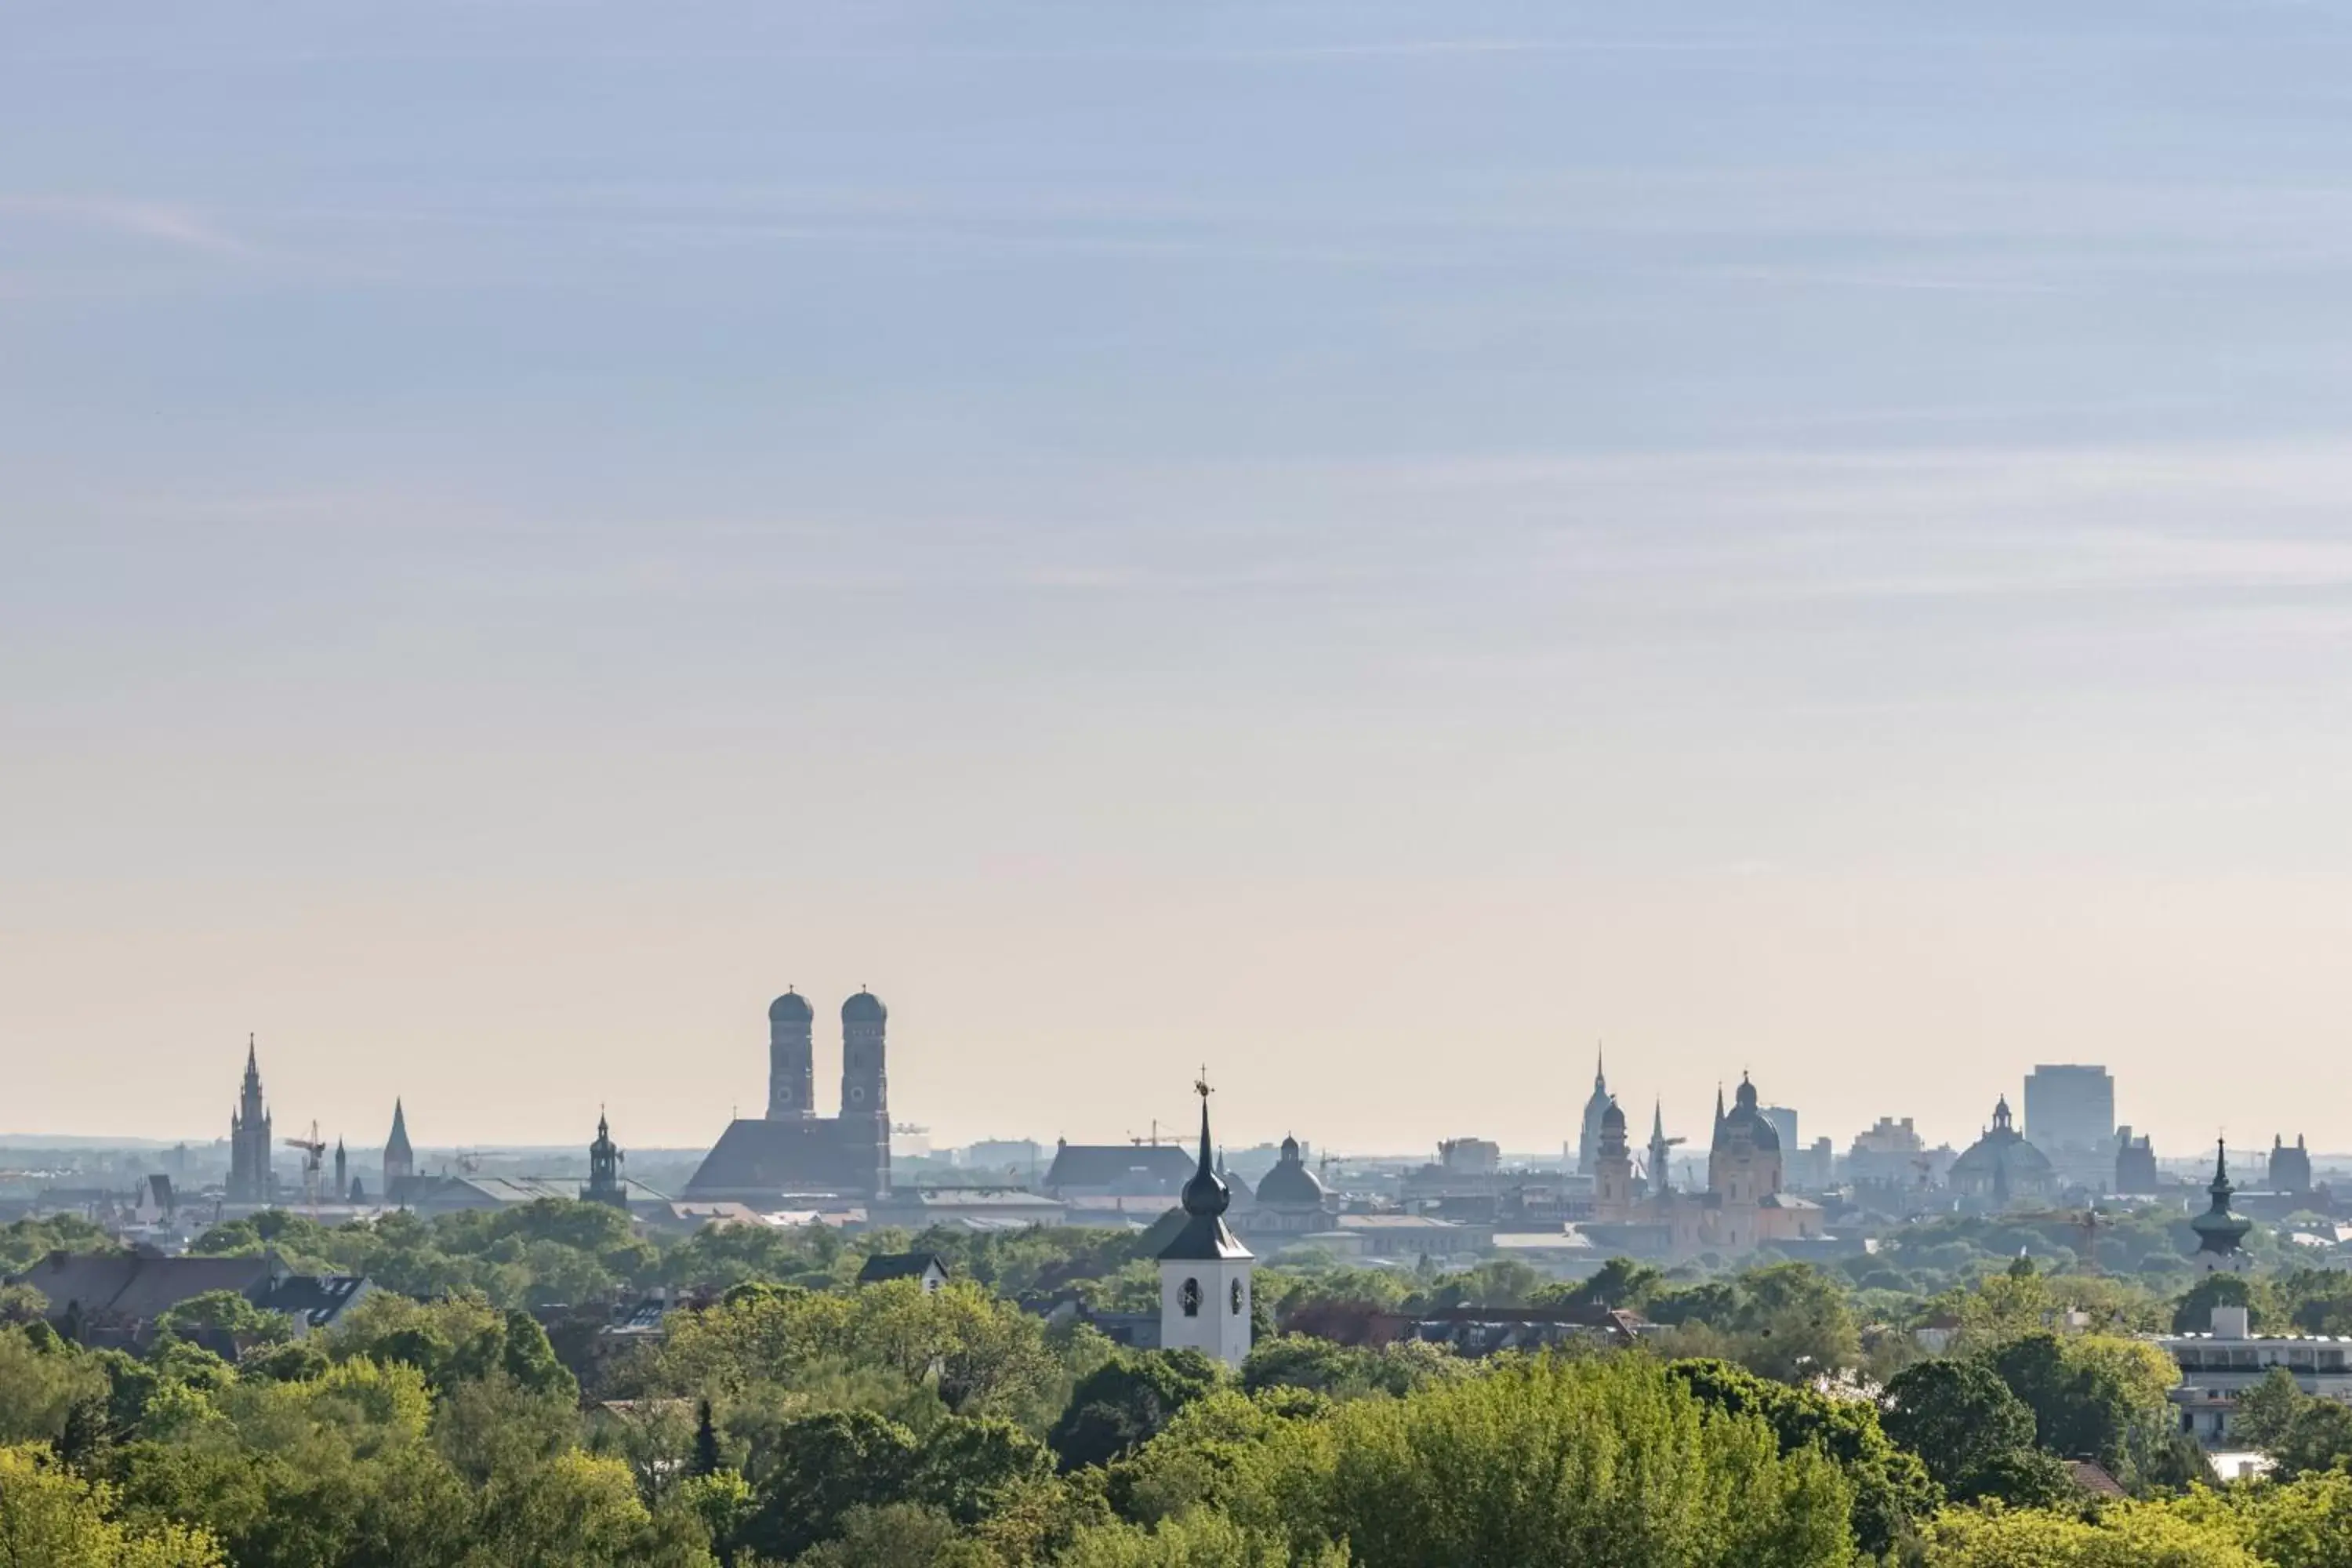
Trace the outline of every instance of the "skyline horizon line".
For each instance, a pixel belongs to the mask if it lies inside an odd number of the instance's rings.
[[[218,1147],[230,1142],[226,1132],[193,1137],[184,1134],[90,1133],[0,1131],[0,1145],[44,1139],[58,1140],[59,1145],[102,1148],[110,1143],[120,1147]],[[1972,1133],[1955,1135],[1942,1127],[1924,1122],[1916,1113],[1907,1118],[1900,1112],[1882,1112],[1870,1117],[1846,1136],[1829,1135],[1832,1152],[1842,1156],[1851,1149],[1855,1139],[1886,1121],[1899,1124],[1907,1120],[1927,1151],[1942,1148],[1963,1149],[1992,1125],[1992,1107]],[[415,1142],[417,1149],[482,1154],[489,1143],[514,1143],[525,1151],[556,1151],[572,1147],[572,1141],[560,1138],[530,1141],[496,1138],[462,1140],[446,1142]],[[1550,1146],[1549,1140],[1496,1139],[1475,1130],[1459,1130],[1432,1138],[1424,1147],[1433,1150],[1446,1138],[1475,1137],[1497,1143],[1505,1154],[1533,1155]],[[1057,1139],[1026,1134],[960,1135],[937,1142],[939,1148],[952,1149],[987,1142],[1033,1142],[1044,1149],[1053,1149]],[[1171,1120],[1168,1124],[1173,1131],[1156,1137],[1126,1133],[1118,1138],[1095,1140],[1097,1146],[1121,1142],[1184,1144],[1191,1135],[1181,1131],[1181,1123]],[[649,1152],[689,1152],[710,1147],[717,1138],[705,1142],[682,1142],[658,1137],[647,1142],[624,1144]],[[1256,1148],[1278,1145],[1284,1136],[1296,1136],[1296,1123],[1286,1123],[1284,1132],[1270,1136],[1254,1135],[1246,1142],[1228,1138],[1219,1139],[1221,1146]],[[2037,1061],[2027,1073],[2051,1068],[2093,1068],[2106,1074],[2112,1085],[2118,1079],[2111,1063],[2079,1061],[2066,1062]],[[1571,1163],[1581,1117],[1580,1104],[1574,1108],[1557,1143]],[[2305,1144],[2305,1132],[2273,1131],[2273,1143],[2252,1142],[2239,1146],[2238,1151],[2257,1155],[2290,1138],[2294,1146]],[[1412,1158],[1412,1151],[1400,1147],[1333,1156],[1329,1158],[1370,1161]],[[1810,1148],[1822,1134],[1804,1131],[1807,1114],[1803,1107],[1778,1100],[1764,1105],[1767,1110],[1790,1110],[1799,1117],[1802,1146]],[[2115,1124],[2116,1137],[2108,1140],[2112,1146],[2126,1131],[2137,1136],[2152,1136],[2157,1130],[2152,1124],[2118,1119]],[[278,1113],[267,1087],[268,1069],[261,1068],[266,1107],[273,1127]],[[929,1134],[930,1125],[893,1117],[893,1131],[908,1127]],[[763,1114],[742,1116],[740,1103],[733,1107],[729,1121],[766,1120]],[[248,1057],[257,1060],[257,1031],[248,1031]],[[2231,1147],[2225,1125],[2215,1129],[2215,1138],[2225,1149]],[[1705,1145],[1683,1142],[1687,1157],[1696,1157]],[[1727,1075],[1717,1081],[1717,1110],[1722,1090],[1733,1081]],[[1995,1090],[1994,1108],[2011,1098],[2007,1089]],[[394,1107],[402,1106],[408,1095],[404,1088],[391,1097]],[[362,1151],[383,1148],[381,1140],[352,1145]],[[1738,1075],[1741,1081],[1752,1081],[1753,1062]],[[2309,1150],[2315,1156],[2329,1152],[2323,1140]],[[2164,1154],[2159,1147],[2156,1156],[2159,1163],[2189,1157]],[[2024,1079],[2020,1078],[2017,1100],[2021,1119]],[[1612,1101],[1631,1103],[1622,1092],[1607,1091]],[[1634,1099],[1650,1099],[1662,1107],[1668,1097],[1644,1094]],[[614,1101],[607,1096],[597,1100],[599,1115]],[[1325,1142],[1310,1138],[1300,1141],[1318,1149]],[[791,988],[778,995],[792,994],[806,998],[807,994]],[[875,994],[863,984],[854,996]],[[1058,1135],[1063,1142],[1084,1142],[1088,1141]],[[2202,1148],[2204,1140],[2189,1140],[2190,1145]],[[2352,1143],[2341,1152],[2352,1159]],[[490,1152],[493,1157],[504,1156],[506,1150]],[[348,1142],[349,1133],[336,1133],[337,1138]],[[323,1130],[331,1124],[315,1119]],[[1668,1120],[1669,1129],[1680,1123]]]

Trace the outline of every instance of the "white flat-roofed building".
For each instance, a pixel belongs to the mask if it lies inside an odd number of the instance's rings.
[[[2212,1310],[2210,1332],[2167,1335],[2158,1342],[2180,1369],[2182,1381],[2169,1395],[2180,1414],[2181,1428],[2209,1449],[2230,1448],[2238,1398],[2275,1367],[2285,1369],[2304,1394],[2352,1405],[2352,1338],[2254,1335],[2250,1330],[2248,1308],[2218,1306]]]

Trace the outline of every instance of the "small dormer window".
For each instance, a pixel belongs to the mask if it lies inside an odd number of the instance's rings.
[[[1183,1315],[1189,1318],[1199,1316],[1202,1300],[1202,1290],[1198,1279],[1188,1277],[1181,1286],[1178,1296],[1180,1308]]]

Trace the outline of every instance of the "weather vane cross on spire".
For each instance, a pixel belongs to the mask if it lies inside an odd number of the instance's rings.
[[[1204,1107],[1207,1097],[1214,1091],[1207,1080],[1205,1064],[1201,1067],[1194,1087],[1195,1092],[1203,1100]]]

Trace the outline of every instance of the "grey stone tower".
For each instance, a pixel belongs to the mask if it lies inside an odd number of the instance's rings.
[[[814,1119],[814,1085],[813,1010],[805,999],[790,990],[773,1001],[768,1012],[771,1027],[771,1082],[767,1119],[774,1121]]]
[[[274,1202],[275,1193],[271,1119],[267,1110],[253,1037],[248,1036],[248,1058],[237,1108],[233,1111],[230,1133],[231,1168],[226,1189],[227,1202],[263,1205]]]
[[[845,1002],[842,1011],[844,1060],[840,1112],[843,1140],[858,1147],[860,1165],[870,1164],[877,1195],[889,1191],[889,1123],[887,1092],[886,1045],[887,1010],[880,999],[863,990]]]

